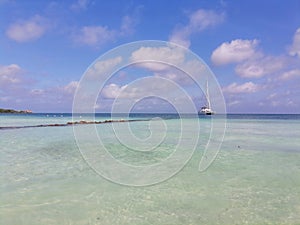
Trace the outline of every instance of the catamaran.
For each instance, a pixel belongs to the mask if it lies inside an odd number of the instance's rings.
[[[206,87],[206,94],[207,102],[207,106],[203,106],[199,111],[199,114],[208,115],[212,115],[216,113],[211,109],[211,107],[209,95],[208,86],[208,82],[207,80]]]

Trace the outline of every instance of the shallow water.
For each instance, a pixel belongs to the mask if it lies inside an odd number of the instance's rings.
[[[300,121],[298,117],[269,117],[263,116],[247,117],[242,116],[228,117],[225,138],[220,151],[214,163],[204,172],[198,172],[198,166],[209,137],[210,119],[200,118],[201,131],[198,145],[190,161],[180,172],[166,181],[155,185],[144,187],[128,187],[111,182],[98,175],[83,158],[76,144],[72,127],[53,127],[0,130],[0,224],[300,224]],[[176,128],[169,129],[166,138],[157,151],[146,154],[131,151],[117,141],[113,134],[112,124],[98,124],[96,128],[105,146],[114,157],[125,162],[138,165],[152,164],[169,156],[176,145],[180,131]],[[73,119],[67,114],[40,115],[0,115],[0,126],[26,125],[56,123],[65,123]],[[149,136],[148,121],[130,123],[133,133],[142,138]],[[179,120],[166,120],[167,125],[172,128]],[[108,116],[97,116],[97,120],[106,120]],[[192,124],[197,119],[189,119]]]

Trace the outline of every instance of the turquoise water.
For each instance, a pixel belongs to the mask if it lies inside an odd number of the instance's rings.
[[[72,127],[52,127],[0,130],[0,224],[145,224],[300,224],[300,116],[237,115],[228,117],[226,134],[221,149],[214,163],[205,172],[198,172],[198,166],[209,138],[210,118],[188,119],[188,123],[193,123],[199,119],[201,128],[198,145],[190,161],[179,173],[167,180],[158,184],[145,187],[133,187],[120,185],[109,181],[98,175],[83,158],[76,144]],[[169,129],[164,142],[159,146],[158,150],[148,153],[132,151],[119,143],[113,134],[112,124],[100,124],[95,127],[105,146],[116,159],[136,165],[145,165],[155,163],[168,157],[176,146],[181,131],[177,126],[180,120],[172,119],[165,122]],[[32,115],[0,115],[0,127],[8,126],[33,125],[70,122],[72,118],[67,114],[34,114]],[[132,132],[142,139],[149,135],[148,121],[130,122]],[[98,115],[97,120],[106,120],[109,115]],[[82,115],[78,120],[90,118]],[[152,115],[144,115],[137,118],[150,117]],[[89,125],[83,125],[83,129],[87,129]],[[127,123],[117,125],[122,127]]]

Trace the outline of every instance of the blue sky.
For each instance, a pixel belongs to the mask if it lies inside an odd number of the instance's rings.
[[[73,95],[84,72],[95,59],[107,51],[125,43],[143,40],[156,40],[171,41],[188,48],[201,57],[212,70],[220,84],[226,101],[227,111],[231,113],[300,113],[300,2],[295,0],[285,1],[261,1],[256,0],[238,1],[210,1],[206,0],[168,1],[99,1],[93,0],[55,1],[18,1],[0,0],[0,108],[30,109],[36,112],[71,112]],[[112,93],[122,89],[130,79],[118,76],[107,85],[105,90],[107,102],[112,102],[114,97]],[[198,95],[190,91],[197,107],[201,105]],[[98,108],[101,112],[109,110],[109,105]],[[154,103],[150,111],[160,111]],[[185,85],[182,80],[177,80],[178,84]]]

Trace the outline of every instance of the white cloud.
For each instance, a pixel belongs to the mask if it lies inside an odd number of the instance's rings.
[[[290,106],[296,106],[299,104],[296,104],[293,100],[289,99],[287,100],[287,104],[285,105]]]
[[[300,77],[300,69],[293,69],[295,70],[291,70],[283,73],[279,78],[279,79],[284,80],[288,80],[292,79],[296,77]]]
[[[240,84],[240,85],[234,82],[228,86],[223,88],[223,92],[233,94],[248,93],[252,93],[256,92],[262,88],[259,85],[255,84],[252,82],[247,82],[243,84]]]
[[[89,0],[78,0],[70,6],[70,9],[73,11],[79,11],[86,10],[89,3]]]
[[[35,40],[43,36],[49,27],[49,25],[46,19],[38,15],[35,15],[35,16],[27,20],[21,20],[10,25],[6,31],[6,35],[11,39],[15,40],[17,42],[26,42],[30,41]]]
[[[113,84],[106,85],[102,90],[102,96],[106,98],[113,98],[111,99],[118,97],[121,92],[128,86],[126,85],[122,86],[112,83]]]
[[[227,106],[231,106],[240,104],[242,102],[238,100],[232,100],[234,101],[230,101],[227,105]]]
[[[295,58],[293,58],[287,55],[274,56],[272,55],[266,55],[262,52],[257,49],[258,47],[259,41],[255,39],[253,40],[247,40],[237,39],[230,42],[226,42],[222,44],[216,49],[212,52],[211,58],[212,62],[216,65],[223,65],[231,63],[236,63],[235,69],[235,73],[241,77],[248,78],[260,78],[269,75],[277,76],[278,80],[282,80],[297,76],[297,69],[299,65]],[[297,55],[300,48],[300,27],[296,33],[294,37],[294,42],[291,48],[289,53],[292,55]],[[291,70],[292,67],[295,70],[293,71],[283,73],[283,71]],[[279,77],[278,77],[279,73],[283,74]]]
[[[161,77],[174,81],[181,85],[190,84],[194,83],[194,82],[191,76],[195,77],[195,73],[200,73],[206,69],[205,65],[198,60],[188,60],[187,52],[181,48],[175,45],[170,45],[165,47],[142,47],[132,53],[130,60],[132,62],[139,62],[135,66],[147,69],[154,72],[154,76]]]
[[[190,32],[185,28],[180,28],[182,29],[177,29],[174,31],[169,39],[169,41],[174,43],[178,44],[187,48],[189,48],[191,44],[189,37],[190,36]]]
[[[102,97],[109,98],[115,98],[117,97],[121,99],[127,98],[131,100],[135,99],[144,98],[150,96],[164,95],[165,96],[174,96],[179,97],[175,94],[179,91],[183,91],[180,88],[178,89],[174,82],[160,77],[145,77],[140,79],[139,79],[132,82],[124,85],[120,85],[113,83],[106,85],[102,90]]]
[[[273,93],[269,94],[269,96],[265,99],[269,100],[273,100],[271,99],[277,98],[278,94],[277,96],[277,93]]]
[[[107,42],[113,40],[115,37],[115,33],[117,33],[113,30],[108,29],[107,27],[101,26],[85,26],[80,29],[80,31],[74,36],[74,40],[79,43],[84,44],[91,46],[98,46],[102,45]]]
[[[88,78],[96,79],[108,73],[113,70],[114,67],[123,61],[122,57],[120,56],[106,60],[98,61],[88,70],[86,75],[84,75]]]
[[[252,40],[245,40],[237,39],[230,42],[226,42],[219,46],[212,54],[211,59],[215,65],[222,65],[232,63],[236,63],[235,68],[235,73],[239,76],[245,78],[261,78],[269,75],[265,88],[267,85],[270,89],[281,86],[281,82],[294,79],[300,77],[299,60],[297,57],[290,57],[293,56],[300,56],[300,28],[298,28],[294,36],[292,45],[288,49],[290,55],[284,54],[278,56],[274,55],[266,55],[261,51],[257,49],[258,45],[258,41],[256,39]]]
[[[258,54],[256,49],[259,42],[259,41],[255,39],[253,40],[249,40],[235,39],[237,40],[233,40],[230,42],[226,42],[222,44],[217,48],[213,51],[211,58],[212,62],[217,65],[223,65],[231,63],[236,63],[251,59],[254,56]]]
[[[8,107],[15,108],[16,104],[18,104],[17,105],[25,100],[25,99],[32,100],[28,95],[28,86],[33,84],[32,80],[25,76],[25,72],[19,65],[15,64],[11,64],[9,65],[0,65],[0,97],[1,101],[8,100],[7,102],[7,106],[3,105],[3,107]]]
[[[160,77],[145,77],[145,79],[140,79],[130,83],[123,85],[112,83],[107,85],[102,89],[100,97],[98,99],[99,104],[97,105],[102,105],[102,103],[108,103],[108,100],[113,100],[113,104],[114,108],[118,111],[123,111],[127,109],[127,107],[134,106],[134,110],[149,110],[160,111],[158,112],[169,110],[173,106],[177,106],[179,110],[191,110],[189,103],[191,100],[188,95],[186,96],[181,88],[179,87],[173,82]]]
[[[121,36],[125,36],[130,35],[135,32],[134,31],[135,26],[137,23],[135,19],[129,16],[124,16],[122,20],[121,25],[119,29],[112,29],[106,26],[84,26],[82,27],[73,34],[73,40],[78,43],[85,45],[93,46],[97,46],[98,47],[108,42],[112,42],[113,41],[117,38]]]
[[[293,56],[294,56],[298,55],[296,56],[300,57],[300,28],[298,28],[294,35],[293,40],[293,42],[289,50],[289,54]]]
[[[236,73],[242,77],[249,78],[257,78],[277,72],[284,68],[286,64],[286,58],[284,57],[264,56],[265,57],[258,58],[254,60],[250,60],[236,66],[235,71]]]
[[[279,101],[273,100],[272,102],[271,100],[271,104],[274,108],[275,107],[283,104]]]
[[[171,69],[167,71],[156,72],[155,71],[154,76],[158,77],[162,77],[164,78],[175,82],[182,87],[186,85],[190,85],[195,83],[193,79],[187,74],[183,72],[176,69]]]
[[[152,62],[139,63],[137,66],[143,67],[149,69],[153,71],[161,71],[171,67],[170,66],[162,63],[162,62],[170,64],[178,64],[183,62],[185,58],[184,52],[180,49],[175,47],[142,47],[131,54],[131,59],[129,59],[133,62],[140,61],[150,61]]]
[[[210,10],[206,10],[200,9],[195,12],[191,14],[190,19],[189,25],[190,29],[194,29],[197,31],[201,31],[209,27],[215,26],[224,21],[225,16],[224,13],[219,14],[214,11]]]
[[[79,85],[79,81],[72,81],[67,84],[63,85],[49,87],[44,89],[40,88],[34,88],[30,90],[29,91],[27,86],[25,93],[24,91],[24,96],[28,95],[27,98],[36,98],[44,99],[44,101],[49,101],[52,99],[59,99],[60,101],[64,101],[69,103],[71,102],[68,102],[73,95],[75,91]]]
[[[120,29],[120,34],[125,36],[134,33],[134,30],[135,26],[137,23],[136,19],[134,19],[134,18],[127,15],[123,17]]]
[[[166,78],[166,79],[174,81],[182,84],[183,83],[185,82],[185,76],[187,76],[183,74],[175,71],[171,71],[173,72],[159,73],[155,73],[154,76]]]
[[[188,48],[190,45],[190,37],[192,34],[200,32],[210,27],[212,27],[221,23],[224,21],[225,17],[224,13],[219,14],[214,11],[210,10],[206,10],[200,9],[191,14],[189,17],[189,23],[185,26],[177,26],[174,30],[172,34],[169,39],[172,42],[179,44]]]
[[[211,58],[212,62],[217,65],[223,65],[231,63],[238,63],[235,67],[235,73],[241,77],[248,78],[259,78],[263,77],[267,75],[271,75],[278,76],[282,71],[287,70],[289,66],[294,64],[294,68],[297,63],[290,57],[286,55],[276,56],[269,55],[265,55],[261,52],[257,50],[257,46],[259,42],[256,39],[252,40],[247,40],[237,39],[230,42],[226,42],[221,45],[213,51]],[[297,70],[284,73],[278,79],[282,80],[297,76]]]
[[[77,88],[79,84],[79,82],[77,81],[72,81],[66,85],[62,88],[63,92],[67,94],[74,94],[74,93]]]
[[[30,91],[30,95],[35,96],[43,96],[45,94],[45,90],[41,89],[33,89]]]
[[[4,66],[0,65],[0,86],[4,86],[2,87],[12,84],[16,84],[21,82],[22,81],[22,77],[19,75],[21,75],[23,71],[19,66],[15,64],[11,64],[11,65]]]
[[[106,98],[110,98],[112,99],[117,98],[124,99],[128,98],[129,99],[134,99],[143,98],[146,96],[150,96],[156,91],[154,90],[158,90],[161,88],[165,87],[165,86],[161,84],[157,84],[154,86],[151,82],[151,84],[141,81],[140,86],[136,86],[136,84],[127,84],[122,86],[114,83],[105,86],[102,90],[102,96]]]

